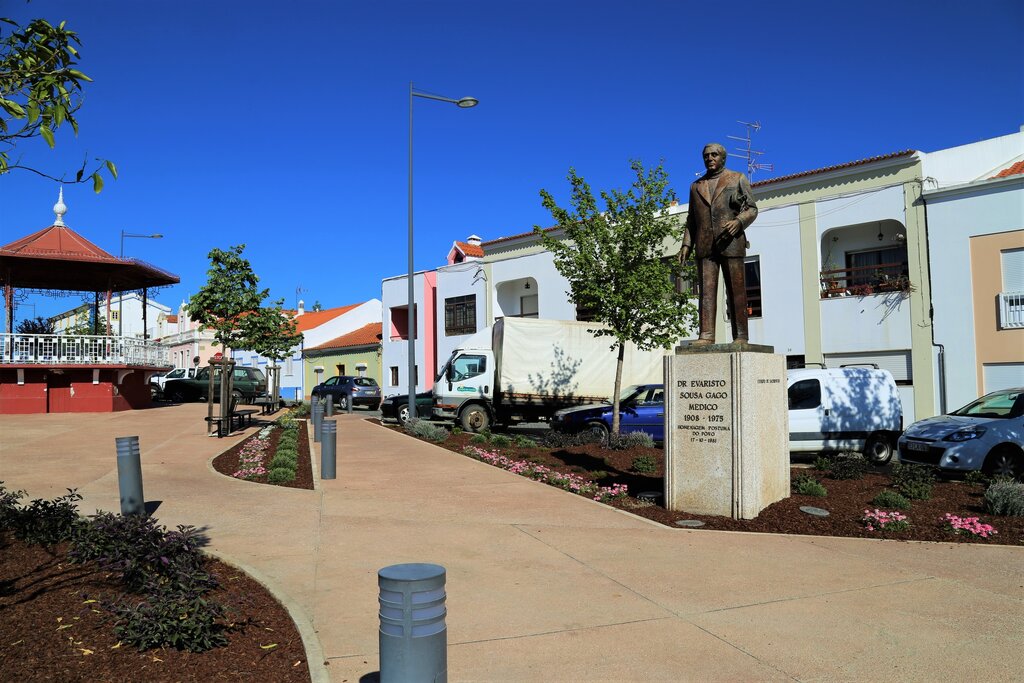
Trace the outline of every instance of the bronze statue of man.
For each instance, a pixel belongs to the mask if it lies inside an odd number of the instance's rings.
[[[695,253],[700,289],[699,317],[700,333],[694,345],[707,345],[714,343],[719,269],[723,272],[734,343],[742,345],[749,342],[744,260],[748,244],[744,232],[757,216],[758,211],[748,179],[744,174],[726,169],[725,164],[727,154],[722,144],[710,143],[703,148],[703,159],[707,172],[691,185],[688,210],[682,246],[678,255],[680,266],[688,260],[691,251]]]

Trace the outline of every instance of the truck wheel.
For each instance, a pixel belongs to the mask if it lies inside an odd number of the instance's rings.
[[[396,418],[400,426],[405,426],[409,420],[409,405],[404,403],[396,406]]]
[[[487,411],[483,406],[477,405],[471,405],[461,410],[458,416],[462,427],[465,431],[477,433],[487,430],[490,425],[490,417]]]
[[[887,464],[891,459],[893,455],[893,449],[891,440],[886,435],[879,433],[870,434],[865,443],[864,456],[866,460],[874,465],[879,466]]]
[[[1003,445],[995,448],[987,455],[982,469],[985,474],[991,477],[1002,475],[1009,476],[1019,479],[1024,478],[1024,455],[1010,446]]]
[[[177,403],[181,403],[185,402],[185,398],[183,392],[179,389],[175,388],[170,390],[167,394],[166,399],[171,402]]]
[[[603,445],[607,444],[609,439],[609,431],[606,425],[599,421],[593,421],[586,424],[586,432],[593,436],[597,442]]]

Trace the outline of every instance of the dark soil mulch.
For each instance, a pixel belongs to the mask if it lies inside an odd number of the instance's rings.
[[[559,470],[583,475],[603,486],[619,483],[628,485],[629,497],[612,501],[612,506],[672,527],[680,520],[693,519],[705,522],[703,529],[848,537],[883,538],[924,541],[985,543],[1012,545],[1024,544],[1024,518],[989,515],[984,509],[984,486],[939,478],[928,501],[911,501],[911,509],[903,511],[912,526],[904,532],[870,532],[860,521],[865,510],[877,508],[871,501],[876,495],[890,486],[887,469],[877,469],[858,480],[832,480],[826,473],[805,467],[792,467],[791,480],[807,473],[826,486],[827,494],[824,498],[794,494],[767,507],[754,520],[735,520],[728,517],[699,515],[667,510],[663,507],[664,475],[664,451],[660,448],[638,448],[615,450],[595,444],[579,445],[559,448],[535,447],[497,447],[471,443],[472,433],[453,434],[439,446],[461,453],[466,446],[473,445],[499,451],[508,457],[536,462]],[[987,539],[953,533],[945,529],[941,519],[947,512],[962,517],[978,517],[982,523],[991,524],[999,533]],[[632,470],[634,459],[647,455],[656,465],[654,473],[641,474]],[[813,506],[829,511],[829,517],[814,517],[799,510],[800,506]],[[659,496],[655,505],[636,498],[637,494],[652,492]]]
[[[290,482],[273,485],[313,490],[314,488],[307,428],[305,420],[299,420],[299,426],[297,443],[298,447],[298,465],[295,479]],[[254,433],[218,456],[213,461],[213,466],[216,471],[229,477],[239,469],[239,453],[246,442],[256,437]],[[273,458],[282,431],[278,428],[270,434],[267,463]],[[269,484],[268,475],[264,475],[248,480],[256,483]]]
[[[119,646],[113,630],[113,619],[101,605],[120,596],[120,587],[93,566],[72,564],[65,557],[66,543],[51,549],[27,545],[0,531],[0,679],[7,681],[217,681],[221,680],[310,681],[310,676],[302,640],[286,609],[261,585],[240,571],[211,557],[208,569],[219,579],[220,587],[209,596],[227,608],[229,645],[200,654],[168,649],[140,652],[130,646]]]

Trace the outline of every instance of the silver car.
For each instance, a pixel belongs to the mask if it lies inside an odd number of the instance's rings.
[[[935,466],[942,470],[961,472],[980,470],[990,476],[1007,475],[1020,479],[1024,478],[1024,386],[990,393],[951,413],[917,421],[908,427],[898,441],[899,458],[901,462]]]

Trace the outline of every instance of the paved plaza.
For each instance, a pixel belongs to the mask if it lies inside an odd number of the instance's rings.
[[[119,413],[0,416],[0,477],[9,489],[26,489],[31,497],[55,497],[74,487],[84,496],[81,511],[119,510],[114,437],[136,435],[140,438],[146,499],[163,525],[193,524],[209,535],[211,552],[253,573],[287,604],[307,641],[314,681],[354,682],[378,670],[377,570],[395,563],[430,562],[446,567],[449,681],[909,681],[1024,680],[1024,549],[1005,546],[906,542],[671,529],[487,465],[368,422],[360,412],[338,416],[338,479],[318,482],[314,491],[259,485],[217,475],[209,461],[245,435],[216,439],[205,436],[205,404],[182,404]]]

